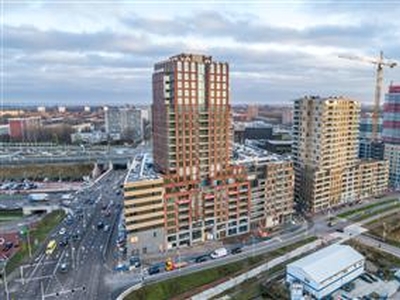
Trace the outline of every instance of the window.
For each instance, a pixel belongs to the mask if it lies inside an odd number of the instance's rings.
[[[154,230],[153,235],[154,238],[157,237],[157,232],[155,231]]]

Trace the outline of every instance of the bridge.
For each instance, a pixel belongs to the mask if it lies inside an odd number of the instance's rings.
[[[116,167],[129,168],[131,161],[136,154],[149,151],[149,146],[145,145],[141,145],[136,148],[113,148],[109,149],[99,148],[88,149],[73,147],[66,150],[61,147],[51,149],[46,148],[46,152],[42,147],[34,148],[19,148],[19,151],[14,147],[10,147],[6,149],[7,151],[0,154],[0,166],[11,166],[35,164],[96,164],[101,167]]]

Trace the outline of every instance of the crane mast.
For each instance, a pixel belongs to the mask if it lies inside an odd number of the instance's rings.
[[[376,74],[376,82],[375,89],[374,104],[372,120],[372,140],[377,142],[378,136],[379,118],[380,104],[381,94],[383,82],[383,67],[386,66],[393,68],[397,66],[397,62],[393,61],[388,61],[384,59],[383,51],[380,51],[380,56],[375,59],[363,57],[355,56],[341,55],[338,57],[352,60],[356,60],[371,63],[377,65]]]

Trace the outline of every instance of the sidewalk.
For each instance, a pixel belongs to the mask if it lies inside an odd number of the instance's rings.
[[[185,258],[198,256],[208,254],[218,248],[224,247],[223,241],[207,241],[198,245],[194,245],[190,247],[183,247],[179,249],[173,249],[163,252],[152,254],[142,255],[142,261],[145,263],[150,264],[157,260],[161,261],[165,261],[169,257],[178,259],[178,256]]]

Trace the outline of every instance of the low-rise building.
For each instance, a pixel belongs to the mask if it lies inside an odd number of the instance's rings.
[[[359,253],[351,247],[347,245],[338,245],[336,244],[325,248],[287,265],[286,270],[286,281],[291,285],[301,283],[306,291],[318,300],[329,295],[340,288],[347,283],[353,280],[359,276],[364,272],[365,258]]]

